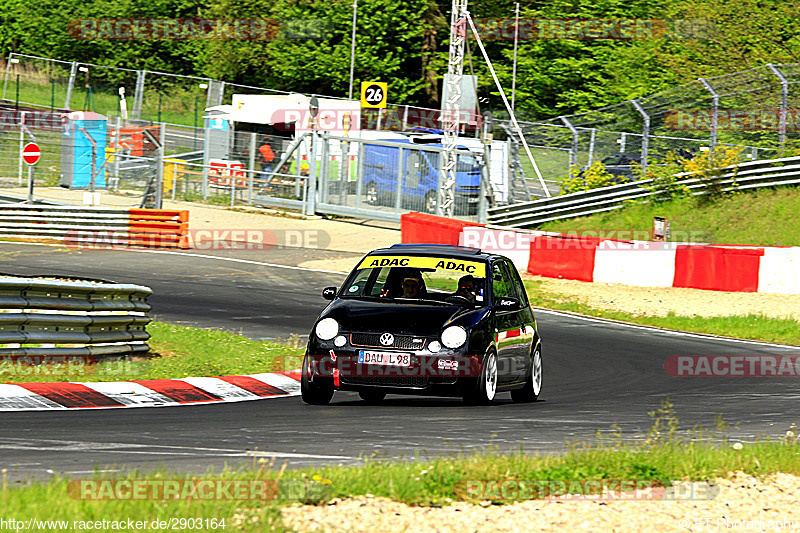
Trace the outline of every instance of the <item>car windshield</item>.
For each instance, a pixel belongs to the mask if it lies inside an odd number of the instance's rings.
[[[433,302],[444,305],[475,306],[483,306],[486,302],[486,267],[483,262],[437,256],[383,255],[370,255],[363,260],[349,278],[341,293],[341,297],[358,299],[362,298],[390,302],[403,301],[411,303],[418,302]]]

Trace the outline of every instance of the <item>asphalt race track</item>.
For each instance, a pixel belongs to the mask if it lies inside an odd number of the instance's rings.
[[[299,397],[201,406],[62,412],[8,412],[0,414],[0,468],[8,468],[9,479],[46,478],[51,474],[88,475],[96,466],[108,470],[165,467],[181,471],[202,472],[209,466],[253,464],[254,457],[275,457],[292,465],[359,463],[362,456],[397,457],[432,456],[497,446],[500,450],[561,451],[568,439],[592,439],[597,428],[604,430],[617,423],[630,438],[651,426],[647,412],[657,408],[666,396],[672,399],[683,428],[699,424],[713,429],[716,414],[732,425],[735,439],[782,435],[796,419],[797,378],[678,378],[667,375],[662,365],[669,355],[738,355],[783,354],[800,355],[799,349],[661,331],[541,311],[537,315],[544,344],[544,387],[541,401],[531,405],[513,405],[506,393],[491,407],[467,407],[455,399],[390,396],[382,406],[366,406],[352,393],[337,393],[330,407],[305,406]],[[295,249],[225,254],[247,262],[234,262],[201,254],[87,250],[0,243],[0,272],[28,275],[84,276],[149,285],[155,292],[150,301],[157,319],[233,330],[254,338],[285,337],[292,333],[307,334],[324,303],[321,288],[341,282],[343,275],[279,267],[314,258],[342,257],[342,253]]]

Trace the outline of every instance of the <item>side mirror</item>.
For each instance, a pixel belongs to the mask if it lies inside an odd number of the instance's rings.
[[[515,298],[505,297],[501,297],[496,300],[495,307],[500,310],[506,310],[510,311],[513,310],[517,310],[521,308],[521,303],[519,299]]]
[[[327,287],[323,289],[322,294],[323,298],[327,300],[332,300],[336,297],[337,291],[337,287],[333,286],[329,287]]]

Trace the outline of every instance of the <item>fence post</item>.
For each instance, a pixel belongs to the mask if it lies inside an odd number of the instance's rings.
[[[119,169],[121,152],[120,149],[120,139],[121,119],[120,115],[116,117],[115,134],[114,159],[114,176],[115,180],[114,189],[115,193],[119,187]]]
[[[404,175],[404,149],[399,147],[398,154],[397,181],[396,187],[395,208],[396,213],[400,213],[402,202],[402,186]]]
[[[253,189],[255,169],[255,156],[257,139],[257,135],[255,132],[251,132],[249,142],[249,156],[248,167],[249,171],[248,176],[249,176],[248,185],[248,205],[252,205]]]
[[[620,153],[624,153],[625,152],[626,144],[626,139],[627,133],[625,132],[621,132],[620,145]]]
[[[141,120],[141,114],[144,90],[145,70],[141,70],[137,71],[137,76],[133,104],[133,108],[131,112],[131,119],[137,120]]]
[[[356,207],[360,208],[362,203],[363,183],[363,169],[364,153],[365,151],[363,142],[359,142],[358,145],[357,166],[356,173]]]
[[[208,200],[208,184],[210,161],[209,147],[210,143],[210,130],[207,126],[207,119],[204,119],[203,124],[204,141],[203,142],[203,156],[202,179],[202,192],[203,200]],[[195,134],[196,136],[196,129]]]
[[[562,116],[561,115],[560,119],[570,131],[572,134],[572,146],[570,150],[570,168],[577,164],[578,158],[578,131],[570,122],[566,117]]]
[[[65,100],[64,109],[66,110],[70,110],[71,100],[73,90],[78,66],[78,63],[73,61],[71,65],[70,73]]]
[[[704,78],[698,78],[698,79],[712,96],[712,113],[710,133],[710,149],[713,153],[717,143],[718,123],[718,117],[719,95],[708,81]]]
[[[330,140],[322,136],[321,140],[320,171],[317,180],[320,202],[323,203],[328,203],[328,191],[330,174],[329,169],[330,147]]]
[[[158,150],[157,173],[155,201],[156,206],[158,209],[162,209],[163,200],[164,168],[165,146],[165,142],[166,130],[165,123],[161,122],[159,129],[159,143],[160,145]],[[175,181],[173,177],[173,188],[176,186]]]
[[[306,201],[306,215],[311,216],[315,214],[316,206],[317,170],[317,144],[318,140],[317,137],[316,122],[312,125],[311,155],[309,163],[309,171]]]
[[[593,162],[593,158],[595,145],[596,132],[596,128],[592,128],[591,131],[589,151],[588,158],[588,165],[591,166]]]
[[[788,104],[788,81],[780,70],[774,65],[770,63],[767,65],[780,81],[781,85],[781,103],[779,121],[779,143],[782,149],[784,147],[786,138]]]
[[[10,75],[10,71],[12,63],[11,60],[14,54],[11,52],[8,57],[3,86],[2,100],[6,100],[6,94],[8,79]]]
[[[643,128],[641,148],[641,158],[640,162],[642,167],[643,172],[647,172],[647,163],[649,140],[650,118],[638,101],[639,100],[629,100],[638,112],[639,112],[643,119]]]

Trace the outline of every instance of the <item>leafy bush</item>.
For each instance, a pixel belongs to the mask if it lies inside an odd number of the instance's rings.
[[[718,146],[713,150],[705,151],[698,154],[692,159],[684,162],[684,171],[691,173],[693,178],[698,178],[705,186],[706,194],[701,197],[701,202],[710,203],[726,194],[725,187],[722,182],[729,178],[733,179],[732,188],[736,188],[736,176],[738,172],[738,166],[742,157],[742,148],[737,146]]]
[[[589,168],[584,171],[581,167],[575,165],[571,168],[568,176],[559,180],[560,190],[560,195],[590,190],[609,186],[614,184],[614,176],[607,172],[602,162],[595,162]]]

